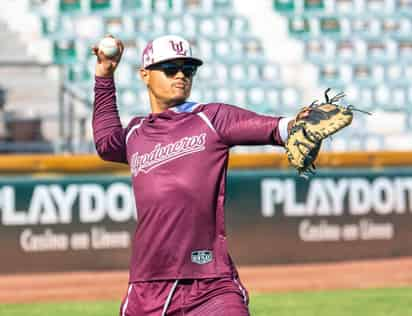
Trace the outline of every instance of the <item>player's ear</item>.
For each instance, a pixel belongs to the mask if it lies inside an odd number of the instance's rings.
[[[140,67],[139,74],[140,72],[140,77],[145,84],[146,85],[147,85],[149,80],[150,74],[150,73],[147,69],[141,68]]]

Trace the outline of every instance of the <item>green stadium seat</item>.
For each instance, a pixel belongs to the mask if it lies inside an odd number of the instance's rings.
[[[391,103],[391,93],[390,89],[387,85],[381,84],[375,88],[375,100],[377,107],[381,107],[382,108]]]
[[[210,100],[215,100],[215,89],[211,87],[207,88],[208,87],[204,87],[200,89],[201,91],[201,93],[202,99],[199,101],[204,102],[214,102]]]
[[[125,117],[137,115],[145,115],[150,112],[150,107],[148,98],[147,91],[141,87],[136,86],[134,87],[117,88],[117,93],[118,97],[117,99],[119,112],[121,117]]]
[[[53,59],[54,63],[59,64],[66,64],[75,63],[77,60],[77,54],[75,45],[75,41],[71,39],[65,39],[63,40],[55,40],[53,43]]]
[[[410,62],[412,59],[412,40],[408,39],[401,39],[403,40],[399,40],[397,44],[398,46],[398,50],[399,58],[402,60],[400,61]]]
[[[82,64],[77,64],[73,65],[70,65],[66,67],[66,77],[70,82],[81,83],[87,82],[92,80],[93,74],[87,66],[88,65]]]
[[[104,17],[103,18],[104,34],[111,34],[114,36],[121,36],[125,34],[126,33],[125,26],[123,20],[121,16],[115,16],[111,17]]]
[[[412,65],[408,63],[409,64],[402,64],[403,69],[404,79],[405,80],[409,83],[412,83]],[[411,97],[412,95],[412,87],[411,89]]]
[[[380,40],[367,40],[365,41],[366,51],[369,61],[378,62],[392,61],[396,61],[397,56],[396,55],[390,48],[387,41],[383,39],[378,39]]]
[[[358,65],[353,65],[353,74],[352,78],[354,83],[361,87],[374,87],[383,79],[376,76],[376,71],[374,70],[377,70],[376,65],[366,64],[356,64]]]
[[[273,109],[279,107],[282,101],[281,98],[282,96],[280,91],[276,89],[267,89],[265,92],[265,100],[269,107]]]
[[[293,0],[274,0],[273,3],[273,9],[281,13],[289,14],[294,12],[295,8],[295,1]]]
[[[408,103],[409,96],[411,92],[409,88],[410,86],[410,82],[406,83],[404,82],[394,83],[393,85],[389,84],[389,86],[391,90],[395,95],[394,97],[395,103],[396,104],[396,93],[399,93],[401,97],[399,99],[403,102],[399,102],[399,104],[402,108],[406,110],[408,106],[409,101]]]
[[[141,10],[143,7],[142,0],[122,0],[122,11],[125,12],[134,12],[134,10]]]
[[[358,86],[359,88],[359,97],[358,104],[362,104],[362,109],[367,111],[373,109],[376,105],[375,106],[374,95],[374,91],[375,91],[374,87],[364,86]]]
[[[261,64],[260,67],[261,75],[263,80],[266,80],[270,82],[276,82],[281,80],[280,76],[280,72],[279,65],[275,64],[268,63],[266,62],[265,64]]]
[[[308,39],[304,44],[304,48],[305,58],[309,61],[313,63],[318,63],[318,62],[322,63],[323,59],[328,56],[325,56],[325,42],[320,39]]]
[[[289,113],[296,113],[300,106],[300,102],[301,98],[299,91],[297,89],[290,87],[285,87],[280,89],[280,92],[282,96],[281,103],[282,110],[288,111],[289,108]]]
[[[219,87],[218,86],[215,90],[215,100],[219,100],[219,102],[226,103],[233,103],[233,101],[232,92],[230,88],[223,86]]]
[[[236,16],[232,16],[229,22],[230,24],[230,33],[237,34],[245,34],[250,32],[250,28],[249,25],[248,20],[242,17]]]
[[[229,68],[229,76],[231,80],[235,81],[239,81],[246,80],[248,77],[247,65],[241,63],[238,63],[231,65],[227,68]]]
[[[90,9],[93,13],[93,11],[107,10],[111,8],[111,0],[90,0]]]
[[[355,3],[358,2],[359,4],[359,0],[335,0],[335,12],[339,12],[339,13],[343,14],[347,13],[352,14],[356,9]]]
[[[57,17],[43,16],[39,16],[41,28],[41,32],[43,36],[48,36],[52,34],[54,34],[60,30],[61,24],[61,20]]]
[[[262,56],[263,54],[263,47],[261,42],[259,38],[253,37],[244,37],[239,39],[242,46],[242,52],[241,56],[242,56],[250,58],[258,58]]]
[[[379,0],[366,0],[365,3],[366,4],[365,9],[366,10],[370,12],[378,12],[376,13],[383,12],[387,12],[388,7],[387,5],[388,1],[383,0],[377,1]]]
[[[197,25],[200,33],[203,35],[207,36],[211,36],[217,33],[217,32],[221,32],[224,33],[225,29],[223,28],[222,30],[218,29],[214,19],[212,15],[201,15],[203,16],[199,16],[198,20],[196,22]],[[178,18],[177,18],[177,20],[182,20]]]
[[[196,83],[192,100],[201,102],[212,101],[227,102],[255,110],[261,113],[274,113],[275,106],[280,112],[283,106],[288,108],[300,98],[299,93],[293,89],[286,93],[284,88],[274,85],[281,84],[280,70],[277,64],[270,64],[264,55],[261,39],[250,34],[248,19],[232,11],[233,0],[71,0],[58,0],[60,15],[42,18],[41,22],[43,35],[52,42],[52,57],[56,64],[66,64],[66,82],[79,89],[87,90],[87,95],[92,95],[92,86],[94,70],[94,56],[90,54],[88,48],[96,37],[89,36],[92,29],[100,28],[92,34],[100,33],[104,34],[108,33],[120,36],[127,48],[124,53],[121,66],[116,73],[116,82],[118,90],[118,102],[120,115],[143,114],[150,112],[148,108],[137,108],[143,104],[147,105],[147,93],[138,79],[137,69],[140,61],[140,52],[149,39],[167,32],[183,35],[192,42],[196,51],[208,62],[199,71],[198,77],[203,79]],[[191,7],[184,12],[183,19],[178,10]],[[79,29],[85,30],[79,37]],[[200,81],[207,83],[199,86]],[[188,33],[188,28],[194,31]]]
[[[210,61],[201,66],[197,72],[196,77],[200,79],[198,80],[205,81],[213,80],[214,75],[219,68],[218,68],[214,62]]]
[[[324,1],[325,0],[304,0],[304,9],[307,10],[323,10],[325,6]]]
[[[342,61],[347,61],[352,62],[356,61],[356,58],[361,54],[358,54],[358,44],[357,46],[354,40],[341,40],[335,42],[335,51],[336,57],[337,57]]]
[[[310,26],[309,21],[307,18],[301,17],[294,17],[289,19],[288,27],[289,31],[289,33],[293,36],[302,38],[306,38],[309,36],[310,30]]]
[[[197,102],[201,102],[201,91],[198,89],[194,87],[193,87],[191,92],[190,99],[191,100],[193,100]]]
[[[214,0],[213,3],[213,9],[216,10],[231,10],[232,8],[232,0]]]
[[[59,9],[60,13],[64,14],[69,13],[77,13],[81,11],[81,0],[59,0]]]
[[[138,97],[136,92],[130,89],[125,89],[119,93],[120,97],[119,99],[120,103],[122,106],[131,107],[137,104]]]
[[[255,87],[250,87],[247,91],[247,105],[252,106],[256,109],[260,107],[260,111],[264,111],[266,109],[263,109],[262,104],[265,104],[265,90],[261,87],[257,86]]]
[[[173,0],[151,0],[151,10],[154,11],[167,12],[172,10],[173,6]]]
[[[396,86],[390,86],[389,85],[391,94],[390,100],[391,101],[381,107],[385,110],[392,111],[398,111],[407,112],[408,110],[408,92],[406,87],[402,86],[398,86],[394,85]]]
[[[384,18],[381,22],[381,29],[382,35],[387,36],[392,36],[401,35],[405,33],[409,33],[407,30],[411,28],[411,22],[408,18],[404,17],[387,17],[389,18]]]
[[[186,32],[186,30],[183,19],[177,15],[174,15],[169,17],[168,16],[165,27],[167,31],[166,32],[166,33],[173,34],[179,34],[184,36],[184,35]]]
[[[397,12],[403,14],[410,14],[412,11],[412,4],[410,1],[406,0],[396,0],[395,3],[395,12]]]
[[[339,35],[341,31],[341,27],[339,18],[333,17],[321,17],[319,23],[320,21],[320,32],[324,35]]]
[[[232,94],[233,104],[243,106],[245,106],[247,102],[247,95],[246,90],[240,87],[234,87],[232,90]]]
[[[362,16],[356,16],[351,18],[350,19],[350,25],[351,33],[362,37],[369,36],[373,33],[372,32],[371,28],[372,24],[377,22],[379,23],[377,19],[371,20],[373,19],[368,19]]]
[[[29,11],[34,13],[41,12],[44,7],[45,3],[44,0],[29,0],[28,4],[27,8],[28,6]]]
[[[343,78],[342,78],[340,70],[338,66],[333,64],[326,64],[322,65],[318,65],[318,80],[320,84],[329,87],[333,88],[341,86],[345,84],[347,82],[344,82]]]
[[[121,63],[116,71],[116,82],[117,82],[119,86],[132,86],[132,87],[136,86],[140,83],[138,75],[138,69],[135,64],[124,62],[126,63]]]

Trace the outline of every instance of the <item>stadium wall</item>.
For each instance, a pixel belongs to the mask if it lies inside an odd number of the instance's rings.
[[[412,216],[412,178],[411,153],[349,153],[339,154],[325,153],[320,156],[318,174],[307,181],[296,176],[296,171],[287,168],[287,162],[281,154],[235,155],[231,157],[227,184],[226,221],[229,243],[232,255],[238,264],[265,264],[332,261],[405,256],[412,255],[412,231],[410,227]],[[118,164],[104,163],[94,156],[1,156],[0,161],[0,243],[5,259],[0,264],[0,273],[9,273],[74,270],[123,269],[129,265],[130,245],[137,220],[127,168]]]
[[[0,176],[6,174],[43,173],[86,173],[111,172],[116,173],[123,172],[128,173],[127,165],[112,163],[103,161],[95,155],[40,155],[0,155]],[[318,167],[347,168],[361,167],[374,168],[408,166],[412,166],[412,152],[408,151],[366,152],[324,152],[319,155],[316,164]],[[274,168],[285,169],[289,167],[286,156],[281,153],[250,153],[248,154],[231,154],[229,161],[229,168],[234,169],[251,169]]]

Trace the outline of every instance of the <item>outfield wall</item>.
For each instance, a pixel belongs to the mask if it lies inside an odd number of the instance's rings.
[[[226,209],[226,221],[229,243],[232,255],[238,264],[262,264],[312,262],[405,256],[412,255],[412,169],[406,163],[402,166],[358,167],[332,168],[324,166],[308,181],[297,177],[295,170],[266,168],[260,164],[261,169],[231,168],[228,175]],[[0,263],[0,273],[46,271],[114,269],[127,268],[130,254],[129,250],[137,219],[127,170],[119,165],[100,165],[99,170],[88,167],[89,173],[81,173],[72,166],[77,164],[82,167],[90,162],[100,164],[91,157],[89,162],[77,163],[78,159],[87,158],[48,157],[44,161],[38,156],[10,159],[10,168],[19,159],[37,159],[37,164],[33,164],[31,169],[20,161],[25,172],[15,173],[2,171],[0,178],[0,245],[3,259]],[[63,162],[60,167],[72,170],[60,171],[58,162]],[[269,158],[265,154],[258,159]],[[0,169],[5,167],[0,160]]]

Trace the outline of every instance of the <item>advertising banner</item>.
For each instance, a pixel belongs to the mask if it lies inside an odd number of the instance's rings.
[[[0,272],[20,272],[126,268],[129,262],[131,242],[136,223],[136,212],[129,179],[127,177],[105,176],[73,176],[42,178],[0,178],[0,246],[3,250],[2,255],[4,259],[0,264]]]
[[[379,170],[355,169],[318,170],[317,175],[308,180],[298,177],[292,172],[260,171],[245,171],[232,173],[228,183],[230,193],[227,200],[227,219],[232,251],[236,259],[243,264],[314,262],[412,255],[412,168]]]
[[[227,182],[226,219],[227,233],[232,256],[238,264],[260,264],[314,262],[412,255],[412,168],[392,169],[383,170],[355,169],[319,170],[317,175],[307,180],[297,177],[295,171],[257,170],[230,170]],[[3,259],[0,264],[0,273],[77,270],[120,269],[129,267],[130,247],[138,220],[129,178],[125,176],[105,175],[22,177],[0,177],[0,244]]]

